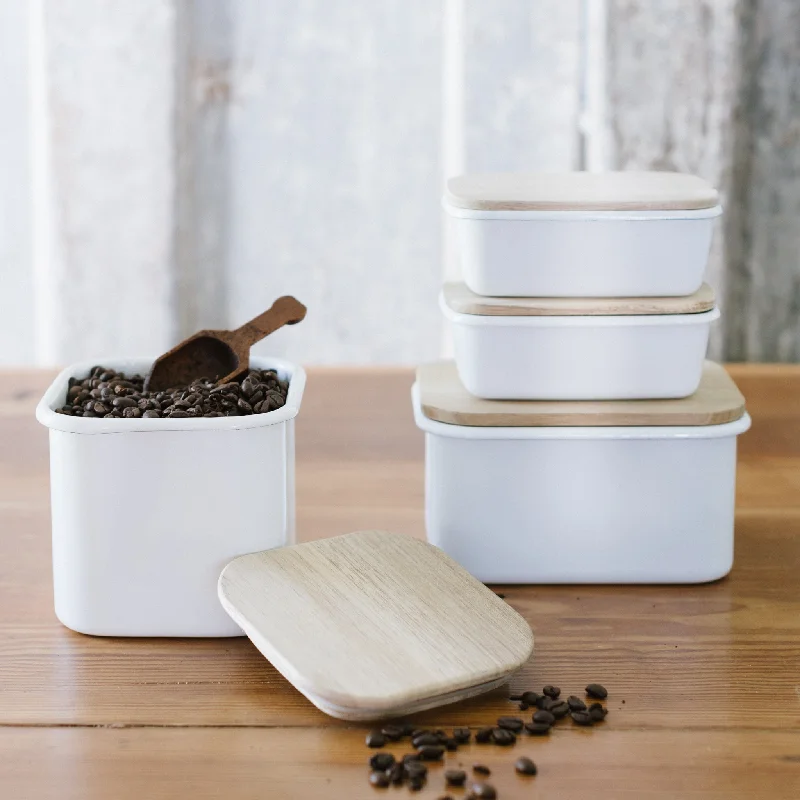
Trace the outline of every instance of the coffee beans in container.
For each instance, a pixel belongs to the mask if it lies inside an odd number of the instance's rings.
[[[200,378],[189,385],[156,392],[145,392],[143,376],[137,375],[128,376],[124,373],[96,365],[85,379],[70,379],[64,405],[56,411],[67,416],[114,418],[207,418],[239,416],[267,413],[285,405],[289,382],[281,379],[275,370],[250,370],[242,379],[217,386],[212,378]]]

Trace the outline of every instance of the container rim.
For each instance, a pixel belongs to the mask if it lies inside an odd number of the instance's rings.
[[[469,314],[455,311],[447,304],[444,294],[440,291],[439,300],[440,308],[448,321],[455,324],[479,327],[579,327],[672,326],[709,325],[720,318],[721,312],[717,306],[707,311],[675,314],[585,315],[490,315]]]
[[[286,402],[283,407],[267,413],[233,417],[193,418],[165,418],[147,419],[95,418],[87,419],[56,413],[55,409],[61,406],[66,395],[69,378],[85,378],[93,366],[101,364],[120,371],[146,373],[155,359],[142,357],[109,357],[75,363],[63,369],[46,390],[36,408],[36,419],[47,428],[64,432],[89,435],[175,431],[243,430],[278,424],[292,419],[298,414],[306,382],[306,375],[302,367],[282,359],[270,357],[251,357],[251,366],[260,369],[275,369],[281,378],[290,380]]]
[[[479,209],[465,208],[451,204],[445,194],[440,201],[446,213],[455,218],[515,221],[552,221],[557,222],[590,221],[655,221],[678,220],[702,220],[716,218],[723,213],[722,205],[718,204],[707,208],[695,209],[630,210],[611,210],[607,211],[574,209],[566,210],[545,210]]]
[[[430,419],[423,414],[418,384],[414,382],[411,391],[413,411],[416,424],[423,432],[450,438],[481,440],[660,440],[679,439],[714,439],[740,435],[751,427],[751,418],[747,412],[734,421],[713,425],[681,426],[581,426],[513,427],[468,426],[446,423]]]

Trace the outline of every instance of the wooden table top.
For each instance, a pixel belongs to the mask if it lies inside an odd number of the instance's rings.
[[[590,730],[564,724],[546,738],[526,738],[513,749],[473,744],[454,755],[456,764],[488,763],[500,798],[800,798],[800,367],[750,365],[730,368],[746,398],[754,427],[740,439],[735,568],[727,579],[704,586],[504,586],[507,601],[528,619],[537,635],[534,657],[510,687],[517,691],[553,683],[575,694],[590,681],[602,682],[610,689],[608,723]],[[130,800],[172,798],[366,798],[406,796],[407,789],[376,790],[367,785],[365,726],[332,720],[315,709],[264,660],[248,640],[146,640],[91,638],[64,629],[53,616],[50,565],[47,432],[33,420],[34,406],[53,374],[32,371],[0,373],[0,796],[14,800]],[[423,438],[412,423],[409,399],[412,370],[312,369],[297,427],[298,533],[302,540],[365,528],[381,528],[423,537]],[[506,687],[479,698],[416,715],[418,726],[486,725],[513,709]],[[531,755],[540,767],[536,779],[518,779],[510,765],[521,754]],[[436,798],[445,794],[441,770],[433,767],[427,788],[416,797]]]

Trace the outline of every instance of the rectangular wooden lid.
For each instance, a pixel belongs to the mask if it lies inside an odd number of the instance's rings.
[[[574,210],[621,211],[693,210],[711,208],[719,204],[719,195],[711,185],[697,176],[673,172],[632,172],[594,173],[582,172],[548,173],[495,173],[462,175],[448,179],[445,197],[447,203],[458,208],[481,210]]]
[[[442,297],[446,305],[454,312],[471,315],[486,316],[608,316],[692,314],[705,312],[714,308],[715,301],[714,292],[708,284],[703,284],[697,292],[687,297],[616,298],[530,298],[481,296],[473,292],[462,282],[444,284]]]
[[[410,537],[378,531],[366,531],[242,556],[232,561],[220,575],[218,591],[221,604],[264,655],[301,692],[326,713],[345,719],[368,719],[401,715],[465,698],[497,686],[529,659],[534,637],[527,622],[506,603],[435,546]]]
[[[454,361],[443,361],[420,366],[417,371],[417,381],[423,414],[430,419],[445,423],[466,426],[495,427],[638,426],[701,426],[721,424],[739,419],[745,412],[744,398],[723,367],[711,361],[705,361],[701,383],[696,393],[684,399],[597,401],[506,401],[479,399],[467,392],[460,381]]]

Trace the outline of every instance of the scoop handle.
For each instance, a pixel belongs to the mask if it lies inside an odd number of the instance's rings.
[[[292,296],[282,296],[277,299],[270,308],[232,332],[234,338],[246,346],[251,346],[285,325],[292,325],[300,322],[305,318],[307,310],[305,306]]]

